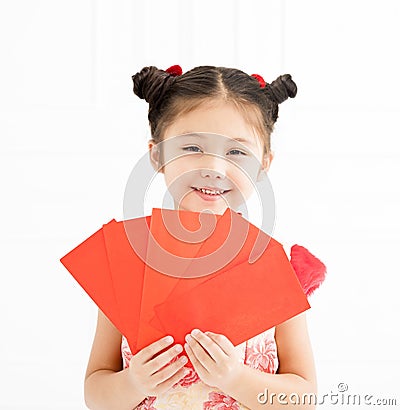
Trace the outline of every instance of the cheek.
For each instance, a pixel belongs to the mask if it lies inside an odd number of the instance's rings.
[[[236,185],[236,189],[240,189],[242,191],[247,192],[253,190],[252,186],[253,174],[252,176],[251,170],[246,169],[246,173],[243,169],[235,167],[235,168],[231,170],[230,174],[230,178],[231,178],[233,183]]]
[[[182,159],[177,159],[167,164],[164,169],[164,176],[167,186],[170,186],[172,183],[180,185],[188,185],[190,177],[190,172],[192,169],[188,163]]]

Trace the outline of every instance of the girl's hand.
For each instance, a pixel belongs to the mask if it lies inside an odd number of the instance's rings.
[[[185,349],[194,368],[201,380],[212,387],[216,387],[223,391],[229,386],[231,382],[238,379],[242,364],[239,359],[239,355],[231,341],[225,335],[209,332],[204,333],[195,328],[190,335],[186,335]]]
[[[135,354],[131,359],[129,365],[129,375],[134,387],[146,396],[156,396],[161,394],[169,389],[181,379],[185,376],[185,369],[183,369],[184,364],[188,361],[186,356],[182,356],[177,361],[177,355],[183,351],[182,345],[176,345],[158,355],[158,353],[173,343],[173,338],[169,342],[166,336],[144,348]]]

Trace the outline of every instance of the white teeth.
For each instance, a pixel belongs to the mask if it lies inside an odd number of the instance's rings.
[[[218,191],[212,190],[210,190],[202,188],[196,188],[196,190],[198,190],[204,193],[209,194],[215,195],[220,194],[221,194],[226,191],[222,190]]]

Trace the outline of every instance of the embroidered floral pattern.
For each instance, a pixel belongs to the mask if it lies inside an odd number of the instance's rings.
[[[138,410],[157,410],[156,407],[153,406],[154,401],[155,403],[156,397],[151,396],[144,399],[136,408]]]
[[[132,354],[128,343],[126,338],[123,335],[121,345],[121,352],[123,363],[123,367],[124,369],[128,367],[129,367],[129,363],[132,357]]]
[[[209,395],[209,400],[205,402],[204,403],[203,409],[206,410],[216,410],[223,409],[236,410],[240,410],[238,402],[231,397],[221,393],[215,392],[210,392]]]
[[[196,371],[192,368],[188,367],[184,367],[188,373],[188,374],[181,379],[178,383],[183,387],[188,387],[194,383],[201,381]]]
[[[255,369],[270,373],[275,373],[277,366],[277,361],[278,361],[275,341],[273,338],[256,336],[248,346],[246,363]]]

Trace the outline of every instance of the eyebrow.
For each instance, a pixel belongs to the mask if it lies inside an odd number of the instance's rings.
[[[241,142],[247,143],[251,145],[255,146],[255,145],[253,141],[250,141],[244,138],[238,137],[234,138],[231,138],[232,139],[236,141]],[[188,134],[199,137],[204,137],[204,134],[208,134],[210,133],[198,134],[200,133],[186,132],[181,133],[184,134]],[[226,138],[230,138],[230,137],[228,137]]]
[[[253,142],[243,138],[239,137],[235,138],[232,138],[235,140],[241,142],[246,142],[252,144]]]

